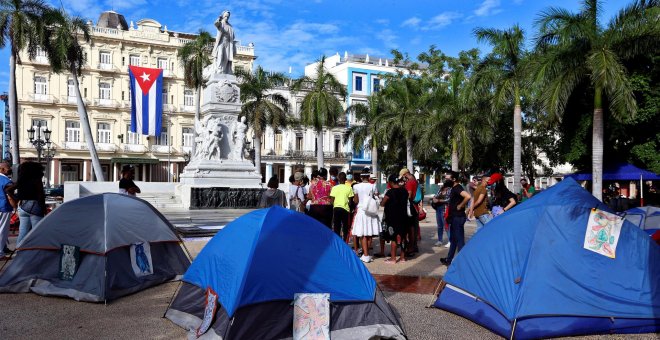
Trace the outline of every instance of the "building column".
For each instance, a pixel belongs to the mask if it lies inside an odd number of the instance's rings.
[[[272,177],[273,173],[273,163],[269,162],[267,163],[266,164],[266,170],[265,174],[266,182]]]
[[[55,177],[55,181],[54,182],[58,185],[63,184],[61,178],[62,171],[62,167],[61,160],[59,159],[57,159],[55,164],[56,164],[54,168]]]
[[[108,180],[113,182],[117,180],[118,176],[118,164],[120,163],[114,163],[112,166],[112,179],[108,179]]]
[[[306,175],[311,179],[312,167],[311,165],[307,165],[306,163],[305,167],[305,171],[304,169]]]
[[[91,181],[91,161],[89,160],[83,160],[83,181]]]
[[[141,181],[147,181],[146,177],[147,175],[147,166],[150,164],[143,164],[142,167],[142,172]]]

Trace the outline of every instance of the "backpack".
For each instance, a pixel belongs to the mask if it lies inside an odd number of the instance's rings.
[[[421,186],[418,183],[417,190],[415,196],[413,200],[413,203],[418,204],[423,198]]]

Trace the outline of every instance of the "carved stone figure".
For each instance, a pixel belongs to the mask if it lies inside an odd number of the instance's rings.
[[[226,10],[222,12],[222,13],[214,23],[217,29],[216,39],[212,53],[214,58],[213,69],[213,73],[228,74],[233,74],[232,65],[236,51],[235,42],[235,37],[233,28],[229,22],[230,12]]]
[[[241,117],[239,121],[236,122],[232,134],[233,148],[231,151],[229,158],[233,160],[242,160],[244,153],[244,146],[246,131],[247,130],[246,117]]]
[[[197,136],[195,139],[196,146],[194,158],[196,160],[221,160],[221,144],[223,136],[222,125],[220,119],[213,117],[207,117],[198,124],[196,128],[197,132]]]

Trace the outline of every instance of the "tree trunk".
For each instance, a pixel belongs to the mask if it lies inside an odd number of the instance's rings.
[[[196,108],[194,120],[193,139],[193,141],[196,141],[197,133],[197,129],[200,121],[201,103],[201,86],[199,86],[196,91]],[[196,142],[193,142],[191,150],[191,155],[193,155],[193,158],[196,153]]]
[[[80,90],[76,71],[75,67],[71,67],[70,70],[74,83],[74,87],[76,92],[78,113],[80,118],[80,123],[82,127],[90,154],[95,177],[97,181],[105,181],[99,158],[97,154],[89,121],[87,113]]]
[[[411,174],[414,174],[413,163],[413,142],[412,138],[407,138],[406,141],[406,166],[408,170],[409,170]]]
[[[457,141],[452,139],[451,163],[451,170],[457,172],[459,171],[459,165],[458,148]]]
[[[261,137],[262,137],[260,133],[255,133],[254,146],[255,151],[254,152],[255,158],[254,158],[256,170],[258,174],[261,174]]]
[[[322,131],[317,131],[317,165],[318,169],[324,167],[324,162],[323,141],[323,131],[321,130]]]
[[[603,162],[603,144],[604,122],[601,97],[602,93],[600,89],[596,89],[594,101],[594,112],[592,138],[592,195],[602,201],[602,184]]]
[[[521,161],[521,132],[522,128],[521,107],[519,101],[520,101],[518,96],[516,99],[516,104],[514,108],[513,126],[514,128],[514,148],[513,152],[514,176],[514,193],[518,193],[521,188],[520,182],[522,170]]]
[[[379,177],[377,173],[378,171],[378,151],[377,147],[374,142],[373,144],[372,142],[371,159],[371,164],[372,168],[371,169],[371,173],[377,176],[377,180],[380,180],[380,175]]]
[[[19,126],[17,101],[16,80],[16,59],[14,55],[10,53],[10,72],[8,101],[10,121],[11,147],[11,153],[13,166],[12,167],[14,176],[18,175],[17,167],[20,163],[19,134],[18,130]]]

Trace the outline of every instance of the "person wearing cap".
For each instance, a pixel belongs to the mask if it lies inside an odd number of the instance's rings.
[[[411,211],[412,215],[409,220],[409,225],[408,240],[406,250],[409,256],[413,256],[418,250],[417,241],[419,233],[419,226],[418,213],[419,209],[418,204],[419,202],[415,203],[414,200],[417,192],[418,184],[416,179],[407,168],[402,168],[399,173],[399,180],[405,182],[404,186],[408,193],[410,204],[412,208]]]
[[[407,190],[399,185],[399,179],[396,174],[391,174],[388,178],[388,183],[391,188],[387,190],[380,205],[384,208],[384,222],[388,228],[383,233],[383,237],[387,237],[390,241],[391,245],[390,257],[385,260],[385,263],[392,264],[396,264],[396,251],[399,245],[401,245],[407,235],[409,226],[409,219],[407,211],[408,201],[408,195]],[[402,248],[399,261],[406,262],[406,251]]]
[[[488,185],[494,185],[493,194],[493,218],[507,211],[512,208],[516,205],[516,197],[506,186],[504,181],[504,177],[499,173],[494,173],[488,181]]]
[[[318,175],[315,181],[310,186],[308,194],[308,198],[310,201],[310,205],[309,216],[312,217],[320,222],[330,229],[332,229],[333,207],[331,200],[330,193],[332,189],[332,186],[328,180],[328,171],[324,168],[320,168],[318,171]]]
[[[136,193],[141,193],[140,188],[135,184],[133,180],[134,178],[135,172],[133,167],[129,165],[124,165],[121,172],[122,177],[119,182],[119,193],[134,196],[136,196]]]
[[[474,192],[473,199],[473,203],[470,207],[468,211],[468,217],[476,217],[476,227],[475,234],[486,224],[493,218],[488,211],[487,200],[487,187],[490,176],[486,174],[481,176],[479,185],[478,185]]]
[[[450,265],[455,255],[461,250],[465,243],[464,225],[466,221],[466,215],[465,210],[467,204],[471,198],[470,194],[466,191],[463,188],[459,181],[459,174],[454,171],[451,171],[445,175],[444,186],[451,187],[450,198],[448,204],[449,213],[448,214],[447,220],[450,227],[450,245],[448,255],[440,260],[442,263],[448,266]]]

